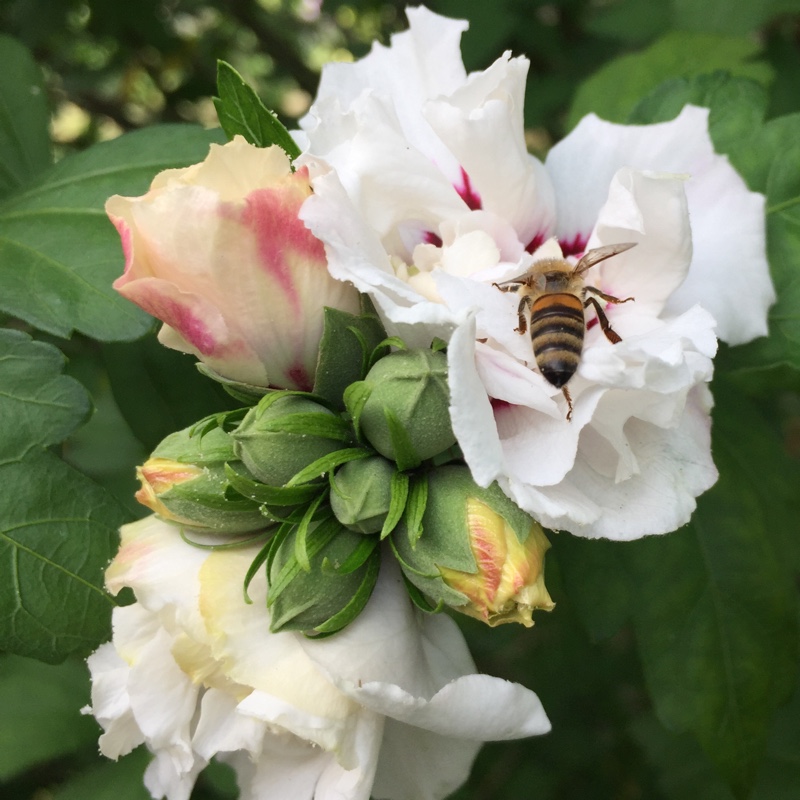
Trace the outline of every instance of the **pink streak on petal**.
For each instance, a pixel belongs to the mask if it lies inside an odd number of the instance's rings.
[[[134,277],[128,274],[132,269],[134,261],[133,256],[133,252],[132,233],[130,228],[124,220],[120,217],[109,215],[110,220],[116,228],[121,240],[121,243],[125,260],[125,267],[122,275],[113,282],[113,288],[118,289]]]
[[[423,235],[423,239],[424,243],[433,245],[437,247],[441,247],[443,243],[441,237],[434,233],[430,231],[426,231]]]
[[[180,333],[183,338],[203,355],[208,356],[214,355],[218,350],[218,343],[203,321],[192,313],[190,309],[170,299],[166,299],[157,310],[146,309],[152,314],[166,323]]]
[[[576,234],[573,239],[560,242],[562,252],[565,257],[570,256],[580,257],[584,254],[586,246],[588,242],[588,236],[584,236],[580,234]]]
[[[308,186],[306,171],[300,170],[292,176],[291,180],[301,185],[294,186],[287,183],[271,188],[259,189],[249,194],[241,218],[242,223],[253,231],[256,238],[262,268],[280,286],[292,308],[299,313],[302,309],[301,299],[298,294],[290,263],[300,261],[326,271],[326,262],[323,244],[311,234],[298,217],[300,207],[309,194],[302,189]]]
[[[473,552],[482,578],[482,587],[489,604],[493,603],[502,579],[502,566],[497,563],[495,538],[496,534],[472,520],[473,528],[471,525],[471,540]]]
[[[311,392],[313,389],[313,378],[308,373],[304,365],[296,363],[286,371],[286,376],[292,383],[294,387],[302,391]]]
[[[511,408],[512,404],[507,401],[489,397],[489,398],[492,409],[496,416],[498,412],[502,413],[502,412],[507,410]]]
[[[547,237],[545,233],[539,232],[532,238],[530,242],[526,245],[525,250],[530,254],[534,253],[539,247],[543,244]]]
[[[457,192],[470,210],[480,210],[482,207],[482,202],[480,196],[472,187],[470,178],[462,166],[461,168],[462,186],[454,186]]]

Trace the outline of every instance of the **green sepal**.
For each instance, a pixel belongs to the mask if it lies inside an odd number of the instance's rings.
[[[306,399],[323,406],[332,411],[334,410],[330,402],[325,398],[312,392],[307,392],[299,390],[270,390],[259,402],[257,408],[256,415],[259,419],[269,407],[282,398],[287,397],[300,397]]]
[[[446,351],[448,347],[448,343],[444,340],[436,336],[431,343],[431,350],[434,352]]]
[[[190,436],[205,436],[212,431],[219,428],[228,433],[236,428],[249,410],[249,408],[241,408],[228,411],[219,412],[208,416],[195,423],[189,429]]]
[[[351,418],[353,427],[355,431],[358,441],[363,441],[360,430],[360,417],[364,407],[373,389],[365,381],[358,381],[349,385],[345,391],[343,396],[345,407]]]
[[[367,566],[362,581],[354,593],[349,603],[340,611],[332,616],[325,622],[317,626],[313,629],[315,633],[324,636],[331,635],[341,630],[355,620],[365,607],[371,596],[377,581],[380,569],[380,551],[373,547],[367,562]]]
[[[276,487],[261,483],[236,471],[230,464],[226,464],[225,469],[227,479],[233,488],[245,497],[268,506],[294,506],[311,501],[321,491],[326,490],[326,484],[322,482],[300,486]]]
[[[259,147],[267,147],[276,143],[292,161],[300,155],[301,150],[274,113],[265,107],[255,92],[232,66],[225,61],[217,60],[217,90],[220,96],[213,98],[221,126],[230,139],[240,133],[248,142]]]
[[[367,312],[357,316],[341,310],[325,307],[324,312],[324,324],[315,376],[314,395],[325,398],[336,410],[344,410],[345,404],[343,398],[346,390],[351,384],[364,378],[369,367],[369,356],[385,336],[386,332],[376,314]]]
[[[395,461],[399,470],[404,471],[416,468],[420,465],[421,461],[412,443],[405,427],[392,409],[387,406],[384,409],[384,416],[387,424]]]
[[[179,534],[182,540],[187,544],[198,549],[210,551],[242,549],[251,545],[259,540],[264,538],[270,532],[263,531],[224,543],[208,543],[200,542],[189,537],[184,526],[180,526],[179,530]]]
[[[409,489],[410,479],[408,474],[396,470],[392,477],[391,484],[390,506],[388,514],[381,531],[380,536],[381,540],[385,539],[394,529],[401,519],[406,508],[409,494]]]
[[[270,585],[267,597],[267,608],[271,607],[282,593],[300,573],[305,571],[294,554],[296,549],[292,546],[292,556],[288,558],[286,562],[275,577],[270,576]],[[341,529],[340,524],[332,518],[323,522],[307,535],[306,549],[309,559],[317,555],[326,545],[330,543]],[[273,620],[273,625],[278,625],[279,621]],[[279,628],[275,628],[272,632],[276,632]],[[314,603],[312,598],[309,604]]]
[[[311,572],[311,567],[309,555],[307,547],[307,539],[309,531],[309,527],[317,512],[321,504],[328,494],[324,492],[318,495],[307,507],[300,522],[297,527],[297,534],[295,540],[295,557],[303,570],[306,572]]]
[[[418,609],[427,614],[440,613],[446,605],[442,599],[434,606],[431,599],[417,588],[407,577],[404,573],[402,575],[405,587],[412,602]]]
[[[405,510],[404,520],[409,542],[413,550],[423,531],[423,519],[427,505],[428,495],[428,477],[424,475],[415,476],[411,484]]]
[[[397,548],[394,537],[390,537],[388,540],[394,556],[401,567],[402,571],[404,575],[409,572],[425,579],[436,579],[440,577],[440,573],[438,569],[432,573],[428,573],[420,570],[412,566],[405,561]]]
[[[197,362],[195,366],[200,373],[220,384],[225,391],[235,399],[249,405],[255,405],[266,394],[275,390],[230,379],[224,377],[202,362]]]
[[[368,559],[379,543],[375,537],[363,537],[363,541],[357,545],[355,550],[343,561],[336,565],[332,564],[327,557],[323,559],[321,566],[321,570],[323,574],[327,574],[348,575],[355,571],[365,564]]]
[[[266,561],[270,550],[274,545],[279,534],[275,535],[261,548],[259,552],[253,560],[245,575],[243,586],[243,594],[244,602],[250,606],[253,602],[248,593],[249,586],[259,569]]]
[[[338,466],[350,461],[367,458],[373,455],[370,451],[360,448],[345,448],[329,454],[318,459],[299,472],[287,482],[286,487],[292,488],[330,472]]]
[[[263,427],[264,432],[282,432],[313,436],[347,442],[352,439],[350,427],[342,418],[321,413],[308,412],[292,414],[272,420]]]
[[[238,460],[235,455],[232,440],[222,425],[216,419],[204,425],[205,421],[201,421],[190,427],[170,434],[158,444],[151,454],[151,458],[169,459],[178,462],[203,466],[228,461]]]

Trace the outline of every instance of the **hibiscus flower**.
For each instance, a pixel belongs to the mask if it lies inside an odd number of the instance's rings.
[[[118,758],[144,742],[154,755],[144,780],[154,799],[187,800],[197,776],[213,756],[234,766],[243,800],[271,797],[299,800],[435,800],[445,797],[465,781],[481,741],[512,739],[547,732],[551,726],[535,694],[519,685],[478,673],[455,623],[443,615],[423,615],[411,605],[394,559],[387,558],[372,597],[364,612],[344,631],[329,639],[311,640],[295,632],[271,633],[265,604],[266,584],[263,569],[248,586],[252,604],[245,604],[241,584],[259,547],[210,551],[187,545],[172,525],[152,516],[122,528],[122,547],[105,575],[109,590],[115,594],[125,587],[133,588],[137,602],[113,611],[113,639],[88,658],[93,681],[91,712],[104,729],[99,748],[107,757]]]
[[[331,275],[371,295],[388,331],[414,346],[427,346],[434,336],[447,340],[453,430],[475,480],[484,487],[496,480],[508,496],[545,525],[589,537],[627,539],[671,531],[688,521],[698,497],[717,477],[710,450],[710,382],[717,338],[736,345],[766,333],[766,311],[775,298],[765,256],[764,197],[749,190],[724,156],[715,154],[708,132],[707,110],[689,106],[672,122],[643,126],[614,125],[589,115],[541,162],[526,152],[523,124],[523,100],[528,61],[506,53],[485,71],[467,75],[458,50],[465,24],[419,8],[407,11],[411,28],[355,64],[331,64],[324,69],[319,94],[299,134],[314,191],[300,213],[314,234],[324,242]],[[621,340],[613,344],[590,307],[585,313],[585,339],[577,372],[568,383],[573,411],[561,390],[544,379],[534,359],[530,337],[517,332],[519,297],[496,286],[526,273],[544,259],[565,259],[573,265],[590,249],[626,243],[637,245],[589,269],[585,283],[626,303],[607,303],[603,311]]]

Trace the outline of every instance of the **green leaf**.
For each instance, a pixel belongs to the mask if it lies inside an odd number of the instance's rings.
[[[690,76],[722,70],[766,84],[772,79],[772,70],[767,64],[750,60],[760,52],[758,43],[749,39],[709,34],[690,33],[673,31],[665,35],[649,47],[637,53],[622,56],[608,63],[581,85],[575,95],[568,119],[568,128],[574,127],[583,116],[592,112],[609,121],[623,122],[640,99],[667,79]]]
[[[778,299],[769,312],[770,336],[755,341],[731,353],[733,365],[754,368],[785,364],[800,370],[800,146],[795,138],[782,143],[782,147],[775,153],[768,175],[766,188],[767,202],[767,233],[768,255]],[[800,137],[800,117],[792,132],[793,137]]]
[[[89,702],[89,686],[87,669],[83,663],[71,661],[55,666],[11,655],[2,655],[0,659],[0,738],[0,785],[34,766],[84,750],[90,752],[96,749],[97,725],[92,718],[80,716],[80,708]]]
[[[85,655],[110,635],[110,613],[116,602],[103,590],[103,574],[117,544],[116,529],[126,520],[120,506],[100,487],[47,452],[28,454],[23,460],[0,466],[0,484],[3,488],[0,515],[0,650],[58,663],[73,651]]]
[[[689,526],[668,536],[650,537],[624,546],[623,555],[628,569],[632,595],[631,610],[644,672],[659,719],[672,731],[691,731],[737,795],[745,796],[752,784],[763,752],[769,720],[776,707],[785,700],[795,681],[798,642],[795,587],[779,529],[796,532],[798,513],[797,487],[800,483],[797,465],[781,457],[780,444],[761,416],[728,384],[717,382],[713,450],[721,479],[700,501]]]
[[[201,375],[195,367],[194,357],[167,348],[160,344],[154,335],[150,334],[135,342],[108,344],[102,347],[101,352],[116,403],[132,431],[148,450],[154,449],[162,440],[175,431],[186,427],[214,412],[232,409],[237,405],[219,385]]]
[[[279,145],[291,160],[300,155],[300,149],[275,114],[266,108],[253,90],[233,67],[220,59],[217,64],[217,86],[220,97],[213,98],[221,126],[230,139],[240,133],[248,142],[259,147],[267,147],[274,144]]]
[[[631,727],[634,737],[644,749],[647,759],[657,771],[659,787],[667,800],[734,800],[734,796],[720,778],[695,742],[687,735],[676,735],[665,730],[650,714],[636,720]],[[800,776],[800,691],[797,690],[789,704],[777,711],[772,721],[765,758],[749,800],[796,800]]]
[[[625,573],[620,543],[606,540],[589,540],[567,534],[551,536],[552,550],[547,556],[548,572],[550,559],[554,556],[558,563],[568,599],[594,642],[612,637],[627,621],[631,603],[629,586]]]
[[[759,2],[730,2],[730,0],[704,0],[700,2],[693,0],[672,0],[673,18],[674,27],[683,31],[700,31],[724,34],[745,35],[762,27],[776,12],[776,4],[767,0],[759,0]]]
[[[720,74],[667,82],[637,105],[628,121],[635,123],[658,122],[673,118],[687,101],[710,108],[709,129],[716,150],[727,155],[752,189],[766,194],[767,218],[767,253],[778,300],[769,313],[770,335],[742,346],[722,351],[718,363],[722,369],[764,369],[784,364],[800,370],[800,144],[800,113],[762,123],[766,107],[766,94],[750,81]]]
[[[51,164],[49,125],[49,109],[40,71],[28,50],[12,38],[0,35],[0,64],[4,65],[0,73],[0,199],[26,184]]]
[[[364,378],[367,358],[387,335],[376,314],[353,315],[343,311],[326,307],[324,311],[324,326],[315,378],[314,394],[324,397],[338,410],[343,410],[345,406],[343,399],[344,392],[352,384]]]
[[[636,44],[642,44],[651,41],[671,27],[670,22],[671,13],[670,0],[618,0],[618,2],[600,5],[589,5],[584,27],[587,32],[606,39],[615,39]]]
[[[32,448],[48,446],[60,442],[86,419],[90,411],[89,398],[83,386],[72,378],[61,374],[65,361],[59,350],[47,344],[34,341],[26,334],[10,330],[0,330],[0,429],[3,433],[0,439],[0,463],[21,460]]]
[[[151,796],[144,785],[143,774],[153,757],[146,747],[142,746],[116,762],[104,759],[91,767],[77,774],[71,771],[68,781],[57,788],[51,795],[54,800],[106,800],[110,798],[117,800],[151,800]]]
[[[119,238],[103,211],[106,198],[115,193],[132,196],[144,193],[157,172],[198,162],[207,155],[209,144],[219,136],[189,125],[163,125],[131,133],[109,142],[98,144],[77,155],[66,157],[26,189],[6,198],[0,206],[0,309],[52,334],[67,337],[75,330],[102,341],[129,340],[143,335],[152,324],[151,318],[110,288],[113,281],[123,272],[124,260]]]

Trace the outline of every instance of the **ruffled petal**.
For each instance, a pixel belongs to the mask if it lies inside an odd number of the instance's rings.
[[[566,138],[552,148],[545,162],[557,194],[557,233],[564,240],[572,240],[576,235],[588,238],[614,173],[621,167],[687,175],[686,191],[694,244],[694,256],[685,282],[670,300],[669,311],[680,312],[699,302],[718,320],[718,336],[734,345],[766,333],[766,311],[775,299],[766,259],[763,196],[749,191],[726,157],[715,154],[708,132],[708,110],[687,105],[673,121],[651,125],[631,126],[613,124],[588,114]],[[740,303],[746,295],[748,304]]]
[[[455,738],[448,738],[388,719],[384,734],[384,745],[373,788],[373,796],[378,800],[438,800],[451,794],[466,780],[480,746],[478,742]],[[414,769],[408,769],[410,764],[414,765]]]

